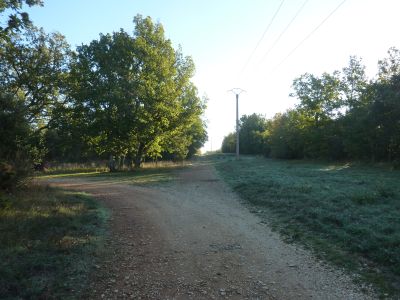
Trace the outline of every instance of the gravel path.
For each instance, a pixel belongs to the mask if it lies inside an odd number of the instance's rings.
[[[106,245],[108,254],[92,276],[92,282],[84,297],[95,299],[253,299],[372,299],[373,296],[362,294],[349,278],[340,272],[322,264],[307,251],[286,243],[254,214],[241,204],[239,199],[217,176],[212,166],[198,164],[176,172],[177,179],[170,183],[138,186],[102,181],[91,181],[80,179],[63,179],[53,180],[53,184],[67,188],[89,192],[99,198],[112,212],[110,237]]]

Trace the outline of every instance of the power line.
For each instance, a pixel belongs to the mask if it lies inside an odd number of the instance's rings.
[[[269,30],[272,24],[280,10],[285,0],[282,0],[279,6],[275,12],[271,20],[266,28],[263,33],[261,37],[245,63],[239,74],[239,78],[242,75],[246,68],[249,63],[253,57],[257,49],[264,38],[266,34]]]
[[[289,53],[274,69],[275,70],[277,70],[293,53],[308,39],[327,21],[347,0],[343,0],[333,11],[331,11],[329,15],[318,25],[302,40],[297,44],[297,46],[292,49]]]
[[[305,6],[306,4],[309,0],[305,0],[301,6],[297,11],[293,17],[284,29],[273,43],[271,46],[264,55],[260,61],[260,63],[265,60],[265,59],[268,55],[274,48],[285,33],[298,16]]]

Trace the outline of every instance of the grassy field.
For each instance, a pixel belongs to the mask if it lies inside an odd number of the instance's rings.
[[[164,167],[155,167],[153,168],[149,167],[138,170],[128,171],[128,170],[116,172],[111,172],[105,171],[101,172],[96,170],[82,170],[78,169],[74,171],[70,171],[68,170],[64,172],[59,171],[54,173],[50,172],[40,173],[35,177],[40,180],[63,178],[79,178],[91,181],[101,181],[105,183],[131,184],[134,185],[159,184],[170,182],[175,178],[173,171],[183,167],[179,166],[166,166]]]
[[[107,211],[86,194],[55,189],[42,186],[32,185],[13,194],[0,194],[0,299],[58,299],[78,297],[80,292],[85,288],[89,273],[93,269],[97,254],[104,240],[108,215]]]
[[[47,167],[45,171],[37,172],[38,177],[42,177],[48,175],[63,175],[65,176],[71,174],[87,174],[108,173],[109,171],[108,167],[106,162],[98,162],[94,163],[54,163]],[[178,168],[186,166],[191,163],[188,161],[177,162],[169,161],[160,161],[156,162],[143,162],[139,172],[150,169],[154,170],[169,169]],[[121,174],[119,173],[131,174],[135,171],[130,171],[126,166],[121,170],[110,174]]]
[[[299,242],[314,250],[317,255],[359,275],[361,281],[374,284],[381,291],[383,296],[400,297],[400,172],[381,167],[355,166],[348,164],[317,163],[300,161],[283,161],[266,159],[261,157],[244,157],[238,161],[229,156],[219,156],[216,166],[220,174],[252,209],[277,230],[289,241]]]

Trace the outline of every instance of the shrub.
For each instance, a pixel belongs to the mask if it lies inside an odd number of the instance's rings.
[[[13,163],[2,161],[4,162],[0,162],[0,190],[11,190],[16,187],[24,183],[24,182],[32,173],[32,167],[31,163],[27,160],[17,160],[17,162]]]

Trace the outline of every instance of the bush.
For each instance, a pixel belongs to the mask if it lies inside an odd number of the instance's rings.
[[[14,184],[16,180],[16,172],[12,165],[6,162],[0,162],[0,189],[5,190],[10,189]]]
[[[16,187],[23,183],[32,173],[32,167],[30,162],[26,160],[20,160],[15,163],[5,162],[0,162],[0,190],[11,190]]]

